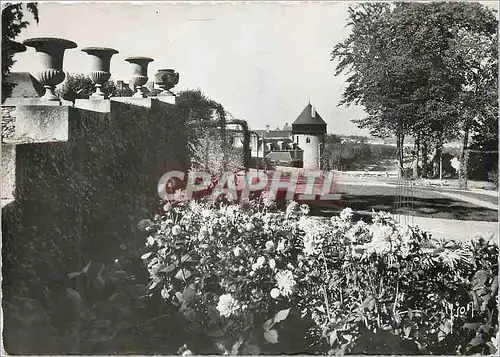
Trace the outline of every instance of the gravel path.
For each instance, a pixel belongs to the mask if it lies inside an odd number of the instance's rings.
[[[466,221],[420,217],[412,217],[413,224],[417,225],[422,229],[430,232],[433,237],[437,238],[461,240],[466,240],[477,239],[478,237],[482,237],[486,239],[491,238],[497,241],[499,236],[499,229],[498,222],[472,221]]]

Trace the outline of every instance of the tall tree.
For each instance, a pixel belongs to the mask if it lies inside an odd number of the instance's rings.
[[[2,3],[2,77],[3,79],[9,72],[14,63],[14,58],[15,53],[20,52],[20,45],[13,40],[29,25],[29,21],[24,20],[25,11],[30,12],[37,24],[39,21],[37,3],[6,3]],[[6,82],[2,79],[2,99],[8,97],[12,90],[12,84]]]
[[[460,29],[473,32],[490,31],[492,22],[484,22],[485,18],[489,18],[489,10],[479,4],[463,3],[401,3],[389,4],[363,4],[349,9],[348,24],[353,29],[346,40],[336,45],[332,53],[332,60],[338,61],[336,75],[344,72],[348,74],[347,83],[340,105],[359,104],[365,107],[368,117],[356,121],[360,127],[370,129],[372,135],[382,137],[395,135],[397,139],[399,164],[403,165],[402,148],[405,136],[413,134],[418,137],[417,144],[425,137],[436,144],[436,149],[440,150],[444,142],[456,136],[460,117],[459,99],[462,88],[462,75],[455,70],[448,59],[450,48]]]
[[[498,129],[494,122],[498,117],[498,37],[492,26],[489,30],[475,32],[459,29],[450,49],[450,63],[461,76],[461,90],[459,100],[457,104],[461,111],[460,134],[462,141],[462,149],[460,155],[459,183],[461,188],[467,188],[468,155],[469,145],[471,135],[485,142],[498,140]],[[484,21],[496,25],[496,20],[492,13],[484,17]]]

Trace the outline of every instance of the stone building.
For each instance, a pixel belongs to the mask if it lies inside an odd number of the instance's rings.
[[[292,124],[291,126],[287,123],[281,128],[277,127],[275,130],[271,130],[268,124],[265,130],[255,130],[251,132],[250,146],[251,150],[251,156],[258,161],[265,159],[272,164],[288,166],[302,167],[308,169],[319,169],[322,146],[326,132],[326,124],[310,102]],[[242,135],[236,134],[233,138],[233,145],[236,147],[242,147]]]
[[[320,169],[320,159],[327,125],[313,106],[309,103],[293,123],[292,128],[293,140],[303,151],[303,169]]]

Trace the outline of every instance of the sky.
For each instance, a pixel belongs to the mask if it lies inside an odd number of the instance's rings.
[[[330,60],[330,54],[334,46],[348,35],[349,29],[346,25],[348,7],[357,4],[353,2],[294,3],[258,2],[234,3],[176,3],[172,2],[152,3],[59,3],[39,2],[39,25],[34,22],[18,36],[17,41],[35,37],[59,37],[71,40],[78,44],[78,48],[66,51],[63,70],[70,73],[88,73],[90,66],[90,57],[79,49],[89,46],[112,47],[120,52],[111,59],[112,78],[129,81],[133,67],[123,59],[130,56],[145,56],[154,58],[148,69],[150,81],[159,68],[173,68],[180,73],[180,82],[173,90],[200,89],[209,97],[220,103],[236,118],[247,120],[251,129],[264,129],[267,124],[272,128],[292,123],[310,101],[327,123],[327,132],[339,134],[368,135],[368,131],[358,129],[351,119],[363,118],[365,114],[362,107],[352,106],[347,108],[338,106],[345,86],[345,76],[335,76],[335,63]],[[33,47],[18,55],[12,71],[36,73],[39,68]]]

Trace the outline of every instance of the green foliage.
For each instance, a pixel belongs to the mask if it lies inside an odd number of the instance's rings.
[[[179,93],[176,99],[176,111],[180,117],[184,118],[189,128],[189,135],[193,144],[190,149],[192,150],[192,166],[198,168],[203,168],[214,174],[219,174],[225,170],[237,171],[244,167],[246,159],[244,150],[233,148],[230,143],[231,136],[226,129],[226,114],[222,105],[208,98],[199,90],[188,90]]]
[[[494,183],[495,186],[498,190],[499,182],[498,170],[493,170],[488,173],[488,180]]]
[[[5,339],[7,351],[12,354],[31,354],[35,353],[58,354],[109,354],[113,353],[128,354],[148,350],[173,355],[179,347],[175,341],[177,337],[174,330],[183,321],[175,318],[174,310],[151,299],[144,299],[147,292],[143,270],[138,263],[137,253],[129,249],[126,254],[120,253],[120,259],[108,264],[89,262],[81,270],[68,273],[65,285],[42,306],[36,299],[17,298],[5,304],[8,308],[5,320],[7,332]],[[163,342],[145,332],[154,330],[170,331],[170,336],[163,335]]]
[[[18,205],[10,212],[2,213],[3,260],[3,294],[5,303],[18,313],[6,316],[6,324],[9,334],[5,347],[11,353],[91,353],[106,354],[114,352],[133,353],[140,348],[171,354],[176,353],[176,326],[182,323],[182,319],[175,320],[167,307],[158,310],[153,300],[143,301],[139,295],[140,285],[148,282],[141,264],[139,250],[143,245],[141,233],[136,231],[135,222],[154,211],[157,199],[156,185],[159,178],[171,167],[186,169],[188,165],[184,121],[176,116],[172,106],[148,109],[116,103],[110,116],[75,109],[71,111],[73,125],[70,129],[79,135],[67,143],[27,145],[22,154],[33,164],[26,168],[25,192],[18,197]],[[147,331],[161,331],[171,336],[172,340]],[[34,307],[27,309],[24,302],[27,298]],[[117,257],[119,265],[112,263]]]
[[[65,80],[62,84],[61,87],[57,88],[56,93],[59,97],[65,100],[73,101],[76,99],[88,99],[90,95],[95,92],[95,86],[89,76],[82,74],[68,74]],[[115,84],[111,81],[107,81],[101,88],[102,92],[108,97],[113,96],[118,96],[118,90]]]
[[[237,352],[339,354],[445,354],[494,353],[494,340],[498,330],[498,314],[494,303],[498,290],[497,245],[483,241],[462,243],[432,240],[429,235],[415,227],[404,227],[397,224],[388,213],[375,214],[372,225],[352,221],[352,211],[347,209],[326,223],[306,217],[308,208],[291,202],[283,213],[274,211],[272,202],[256,201],[241,205],[198,202],[168,203],[147,227],[148,236],[143,257],[150,275],[150,291],[153,296],[162,296],[168,304],[175,304],[191,323],[189,330],[206,342],[184,340],[188,348],[195,353],[203,352],[224,353]],[[292,344],[288,339],[308,342],[303,345]]]
[[[256,345],[261,353],[277,350],[284,353],[290,336],[280,335],[292,307],[298,302],[292,294],[295,281],[287,265],[295,249],[287,240],[297,230],[296,212],[282,213],[270,213],[271,207],[253,202],[247,208],[236,205],[221,206],[217,203],[191,203],[168,204],[147,229],[150,235],[146,242],[146,252],[143,257],[151,277],[149,288],[152,294],[161,295],[167,303],[176,305],[191,323],[189,329],[196,335],[205,336],[205,342],[202,346],[186,340],[187,347],[195,353],[218,353],[229,351],[244,353],[255,350]]]
[[[6,2],[2,4],[2,98],[7,98],[12,89],[12,85],[3,81],[3,79],[9,72],[14,63],[13,57],[16,52],[19,52],[18,45],[13,41],[30,23],[24,19],[25,11],[30,12],[37,24],[39,21],[37,3],[12,3]]]
[[[49,291],[46,299],[4,295],[6,310],[6,348],[11,353],[118,354],[273,354],[277,353],[344,354],[495,354],[498,335],[498,246],[482,239],[471,242],[436,241],[416,227],[401,227],[386,213],[376,213],[371,224],[352,220],[353,212],[348,208],[325,222],[309,218],[307,206],[292,202],[280,213],[271,199],[260,199],[239,204],[198,201],[166,203],[152,220],[146,219],[138,223],[139,236],[106,253],[107,261],[79,259],[73,270],[66,270],[57,283],[44,281]]]
[[[378,145],[355,143],[350,142],[342,143],[327,143],[325,145],[325,150],[323,156],[324,164],[326,164],[328,168],[340,170],[364,169],[368,165],[377,165],[381,167],[380,170],[385,170],[390,161],[394,160],[396,157],[395,147],[387,145]]]
[[[225,171],[230,172],[237,172],[244,169],[243,150],[244,149],[232,147],[228,140],[224,143],[220,130],[212,128],[206,128],[203,137],[198,138],[198,145],[194,148],[193,157],[193,167],[206,170],[209,172],[218,174]]]
[[[89,261],[102,262],[106,266],[123,252],[130,250],[138,250],[143,243],[135,228],[135,222],[153,212],[158,198],[156,186],[159,179],[169,168],[176,167],[187,169],[189,161],[187,154],[184,121],[176,116],[171,105],[150,109],[113,102],[113,111],[110,115],[93,112],[71,109],[70,141],[61,143],[47,143],[23,146],[21,155],[30,163],[24,170],[23,191],[19,192],[16,204],[11,211],[2,213],[3,263],[3,294],[5,301],[15,302],[18,298],[29,297],[44,306],[65,296],[66,289],[70,287],[83,296],[78,286],[68,286],[67,272],[79,272]]]
[[[365,107],[368,117],[356,121],[360,127],[370,129],[372,134],[381,137],[396,135],[400,147],[405,136],[413,134],[427,137],[439,144],[460,135],[460,129],[469,130],[472,121],[478,123],[491,122],[497,107],[493,100],[496,96],[497,39],[496,34],[497,22],[493,10],[476,3],[401,3],[392,4],[368,3],[349,9],[348,25],[353,29],[347,39],[336,45],[332,53],[332,59],[337,61],[337,75],[343,72],[348,74],[346,89],[340,104],[359,104]]]

